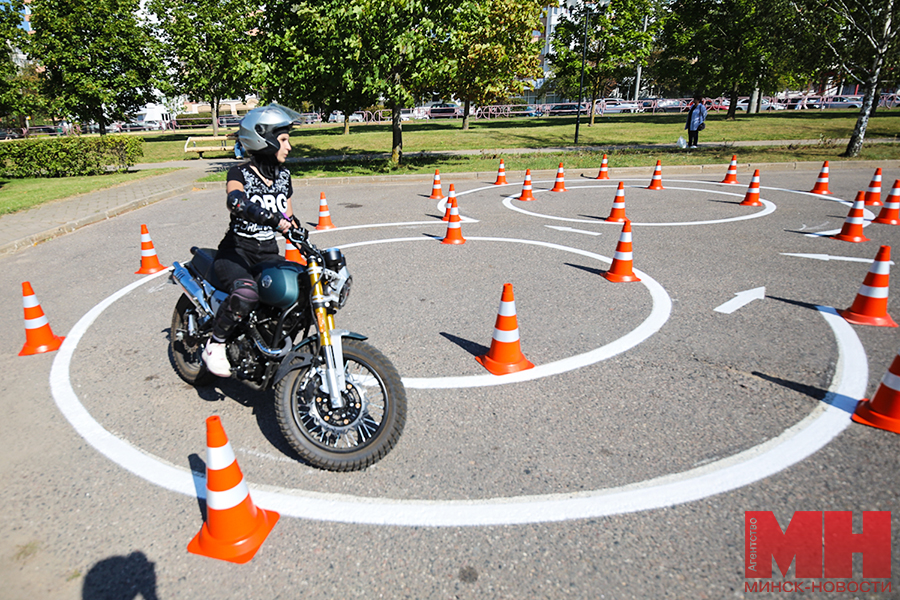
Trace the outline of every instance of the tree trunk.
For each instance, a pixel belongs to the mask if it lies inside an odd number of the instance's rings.
[[[344,117],[343,130],[344,128],[343,134],[345,135],[349,135],[350,131],[350,115],[345,113]]]
[[[395,100],[391,100],[390,105],[392,116],[392,145],[391,160],[392,166],[396,167],[400,165],[402,158],[402,123],[399,103]]]
[[[757,114],[759,104],[758,100],[759,94],[759,88],[755,87],[751,92],[748,104],[747,114]]]
[[[738,88],[737,83],[734,83],[729,98],[729,106],[728,111],[726,117],[727,120],[735,120],[737,107],[738,97]]]
[[[858,156],[864,143],[868,122],[875,98],[878,77],[877,74],[867,79],[865,93],[862,106],[852,135],[845,151],[841,156],[848,157],[854,157]]]
[[[468,97],[463,100],[463,113],[462,130],[469,130],[469,118],[470,100]]]
[[[212,123],[213,132],[213,136],[218,136],[218,117],[217,119],[219,104],[219,98],[213,98],[211,103]]]

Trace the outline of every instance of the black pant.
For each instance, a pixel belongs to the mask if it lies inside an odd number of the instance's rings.
[[[698,146],[698,140],[699,130],[692,130],[688,129],[688,146]]]

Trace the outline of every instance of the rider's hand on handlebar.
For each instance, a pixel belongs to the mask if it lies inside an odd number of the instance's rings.
[[[276,228],[283,234],[285,234],[290,230],[292,226],[291,222],[287,220],[282,218],[279,222]]]

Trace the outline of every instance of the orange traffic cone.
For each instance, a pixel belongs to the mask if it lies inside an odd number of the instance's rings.
[[[166,269],[159,261],[152,241],[146,225],[141,224],[141,268],[134,274],[152,274]]]
[[[330,212],[327,204],[326,197],[324,192],[320,192],[319,217],[316,229],[319,230],[329,230],[335,228],[330,216]]]
[[[881,168],[877,168],[868,189],[867,190],[865,196],[864,204],[868,206],[881,206],[881,192],[882,172]]]
[[[595,179],[602,180],[606,180],[610,179],[608,172],[608,159],[606,154],[604,154],[602,160],[598,175]]]
[[[859,191],[839,234],[832,236],[832,238],[844,241],[858,243],[869,241],[869,239],[865,237],[863,229],[864,215],[864,202],[865,192]]]
[[[609,271],[603,272],[602,276],[608,280],[614,282],[637,282],[641,280],[634,274],[633,269],[632,235],[631,222],[626,219],[624,224],[612,263]]]
[[[666,189],[662,186],[661,167],[661,162],[662,161],[658,160],[652,177],[651,184],[645,189],[654,190],[662,190]]]
[[[245,563],[252,559],[280,517],[279,513],[261,509],[254,505],[230,444],[218,416],[207,418],[207,471],[206,475],[207,497],[207,518],[201,529],[186,547],[191,553],[236,563]]]
[[[875,394],[871,400],[863,399],[859,402],[853,415],[852,420],[863,424],[900,434],[900,392],[900,353],[897,354],[888,370],[883,377]]]
[[[505,167],[503,159],[500,159],[500,163],[497,178],[493,185],[505,185],[508,183],[506,179],[505,172]]]
[[[554,192],[563,192],[567,191],[565,187],[564,176],[564,172],[563,163],[560,163],[559,165],[554,187],[549,191]]]
[[[627,221],[625,210],[625,201],[624,186],[623,182],[619,182],[618,187],[610,215],[605,220],[609,222],[623,222]]]
[[[731,162],[727,170],[725,178],[723,179],[721,183],[726,184],[739,184],[737,177],[737,168],[736,155],[733,155]]]
[[[440,174],[438,169],[436,169],[433,181],[433,190],[430,199],[443,199],[444,197],[442,192]]]
[[[18,356],[33,355],[57,350],[65,338],[54,335],[46,317],[39,303],[29,282],[23,282],[23,301],[26,341]]]
[[[877,223],[893,225],[900,225],[900,179],[894,181],[894,184],[878,216],[872,221]]]
[[[448,198],[445,203],[446,209],[442,221],[446,222],[450,222],[450,217],[452,204],[456,203],[456,195],[454,186],[453,182],[449,185]]]
[[[521,351],[513,289],[512,284],[506,283],[503,287],[501,299],[490,348],[486,355],[476,357],[476,360],[490,372],[495,375],[503,375],[529,369],[534,367],[533,363],[527,360]]]
[[[296,262],[306,267],[307,262],[299,250],[293,245],[289,239],[285,238],[285,254],[284,258],[289,261]]]
[[[743,200],[740,204],[742,206],[763,206],[759,199],[760,181],[760,173],[758,169],[756,169],[752,177],[750,184]]]
[[[851,307],[845,310],[836,311],[849,322],[856,324],[890,327],[898,326],[887,313],[890,264],[890,246],[881,246],[877,255],[859,290],[855,300]]]
[[[522,191],[518,199],[522,201],[528,201],[535,200],[532,191],[532,181],[531,176],[530,169],[527,169],[523,186]]]
[[[829,162],[825,160],[814,186],[814,188],[809,192],[822,195],[829,195],[833,194],[829,190]]]
[[[464,244],[466,241],[461,234],[460,222],[458,206],[455,196],[451,199],[450,214],[447,231],[445,237],[442,241],[443,244]]]

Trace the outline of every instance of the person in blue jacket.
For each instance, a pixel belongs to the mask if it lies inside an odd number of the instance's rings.
[[[688,131],[688,148],[698,148],[698,135],[701,130],[705,128],[705,121],[708,113],[707,108],[702,104],[702,96],[698,95],[694,97],[692,105],[688,112],[687,121],[685,127]]]

